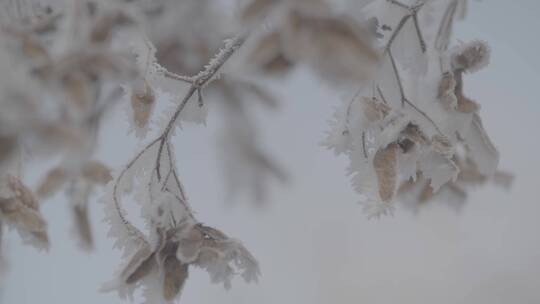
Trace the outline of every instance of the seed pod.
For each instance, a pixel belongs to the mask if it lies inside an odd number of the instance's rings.
[[[0,198],[0,212],[8,223],[12,225],[20,231],[24,233],[29,233],[33,238],[32,240],[35,245],[41,248],[47,248],[49,244],[48,236],[46,230],[46,223],[39,212],[35,209],[31,208],[16,197],[4,199]]]
[[[147,126],[155,100],[155,96],[153,90],[149,84],[145,81],[137,81],[132,90],[131,97],[131,104],[133,112],[135,124],[140,128],[143,128]]]
[[[396,187],[397,179],[397,153],[398,145],[394,143],[387,145],[386,148],[378,150],[374,157],[373,164],[377,176],[379,191],[379,196],[383,202],[390,202],[393,198]]]
[[[107,184],[111,179],[112,181],[112,176],[110,172],[110,169],[100,162],[96,161],[89,161],[83,166],[82,173],[83,177],[92,182],[99,184]]]
[[[72,210],[75,224],[75,228],[83,249],[91,249],[93,246],[93,238],[89,219],[88,214],[88,205],[76,205],[72,206]]]
[[[44,198],[49,197],[59,190],[61,186],[65,183],[67,179],[67,175],[64,169],[60,168],[55,168],[50,170],[44,180],[38,188],[37,193],[39,197]]]
[[[203,244],[204,236],[202,232],[195,228],[191,228],[188,235],[184,237],[180,240],[179,245],[177,252],[177,256],[182,262],[187,263],[193,262],[197,257]]]
[[[181,291],[188,276],[188,264],[183,264],[173,255],[169,255],[165,257],[163,268],[164,273],[163,290],[163,296],[165,300],[170,301],[174,299]]]
[[[27,207],[34,210],[39,210],[39,205],[31,190],[24,185],[17,177],[10,175],[8,177],[8,185],[15,195],[18,200]]]
[[[122,272],[121,275],[126,284],[132,284],[138,282],[142,278],[146,276],[152,269],[155,264],[154,256],[155,254],[149,245],[145,244],[142,248],[139,249],[131,259]]]

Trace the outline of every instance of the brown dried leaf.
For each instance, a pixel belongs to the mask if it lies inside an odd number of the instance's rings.
[[[254,20],[260,19],[260,17],[268,13],[268,12],[275,4],[279,2],[278,0],[253,0],[245,7],[242,13],[241,17],[244,22],[251,22]]]
[[[35,209],[31,208],[20,201],[20,199],[14,197],[12,198],[0,199],[0,211],[6,220],[17,228],[24,232],[30,233],[38,243],[44,247],[48,247],[48,238],[46,230],[46,223],[39,212]]]
[[[125,14],[121,12],[116,12],[104,16],[97,21],[94,27],[91,32],[90,37],[91,41],[98,43],[109,41],[111,34],[116,27],[133,23],[130,17]]]
[[[82,173],[83,177],[90,181],[94,183],[105,185],[111,180],[112,180],[112,176],[109,168],[102,163],[98,161],[88,161],[82,169]]]
[[[337,83],[348,83],[369,80],[375,71],[380,58],[379,54],[374,48],[372,35],[353,19],[333,16],[311,16],[297,10],[292,12],[289,17],[288,30],[291,34],[286,44],[286,53],[294,58],[305,59],[317,70],[322,77]]]
[[[480,109],[480,105],[474,101],[468,98],[463,95],[457,97],[457,105],[456,109],[458,112],[465,113],[476,113]]]
[[[183,287],[188,276],[188,264],[183,264],[177,259],[175,255],[169,255],[165,257],[163,268],[164,273],[163,292],[163,297],[168,301],[172,300],[179,294]]]
[[[192,262],[196,259],[203,244],[204,236],[202,232],[196,228],[192,228],[189,232],[189,234],[180,240],[180,243],[178,248],[178,252],[182,258],[182,261],[186,263]]]
[[[268,34],[258,41],[257,45],[252,52],[249,59],[255,65],[261,67],[262,70],[270,74],[278,74],[287,72],[293,66],[293,62],[288,58],[287,58],[283,52],[282,39],[280,33],[276,31]]]
[[[121,277],[122,277],[126,284],[132,284],[138,282],[142,278],[149,274],[155,264],[155,258],[154,260],[155,253],[148,244],[144,244],[134,255],[121,273]]]
[[[67,180],[67,175],[64,169],[60,168],[55,168],[50,170],[45,178],[38,188],[37,193],[38,196],[44,198],[49,197],[56,193]]]
[[[155,100],[155,96],[153,91],[146,81],[141,82],[143,83],[137,83],[132,91],[131,98],[131,104],[133,112],[135,124],[140,128],[144,128],[148,124],[151,113]]]
[[[8,175],[8,186],[18,200],[27,207],[35,210],[39,210],[39,205],[31,190],[24,185],[18,178],[12,175]]]
[[[373,164],[377,176],[379,191],[379,196],[383,202],[390,202],[393,198],[396,187],[397,179],[397,153],[398,145],[394,143],[387,145],[386,148],[378,150],[374,157]]]
[[[96,89],[92,83],[92,81],[89,76],[84,73],[80,71],[75,70],[67,73],[62,77],[62,84],[67,96],[69,101],[82,110],[88,109],[91,104],[95,101],[96,97]]]
[[[86,249],[91,249],[93,246],[93,238],[89,219],[88,214],[88,210],[87,205],[76,205],[72,207],[76,231],[82,246]]]

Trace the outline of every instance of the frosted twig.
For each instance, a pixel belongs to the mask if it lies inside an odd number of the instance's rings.
[[[136,162],[155,145],[159,143],[154,169],[158,182],[161,182],[161,169],[160,163],[163,149],[165,145],[169,156],[170,166],[169,172],[163,183],[165,187],[161,190],[171,191],[166,186],[168,179],[173,176],[179,191],[183,196],[178,200],[189,211],[189,216],[193,217],[192,211],[185,198],[184,192],[171,159],[172,154],[170,150],[169,135],[179,116],[192,96],[196,92],[200,92],[201,88],[209,83],[213,77],[225,63],[244,42],[248,34],[241,34],[226,42],[225,47],[221,49],[211,61],[206,65],[202,71],[195,76],[191,77],[182,76],[166,71],[165,76],[182,81],[191,83],[191,85],[186,94],[176,109],[162,133],[138,153],[119,174],[114,183],[113,190],[113,201],[118,215],[129,233],[137,239],[147,243],[142,232],[127,220],[120,205],[118,194],[118,186],[127,171],[131,169]]]

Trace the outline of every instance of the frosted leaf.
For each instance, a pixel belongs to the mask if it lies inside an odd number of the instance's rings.
[[[431,140],[431,147],[435,152],[444,156],[448,158],[451,158],[454,154],[454,148],[452,144],[448,138],[446,136],[442,135],[434,135]]]
[[[223,283],[226,288],[230,288],[231,280],[235,272],[235,268],[239,271],[246,282],[256,281],[260,273],[259,267],[257,262],[249,252],[239,241],[229,238],[218,230],[210,227],[200,225],[196,227],[204,234],[204,241],[198,258],[195,262],[196,265],[206,270],[209,274],[213,283]]]
[[[421,158],[419,165],[421,170],[423,174],[426,178],[431,180],[430,184],[434,192],[438,191],[440,187],[450,181],[455,181],[458,175],[459,170],[455,163],[446,157],[440,154],[433,152],[429,152]]]
[[[494,174],[499,162],[499,153],[493,144],[485,131],[480,118],[477,114],[474,114],[473,119],[469,128],[462,135],[470,153],[470,156],[477,166],[480,173],[486,176],[490,176]]]
[[[347,120],[348,112],[349,107],[344,103],[336,108],[334,112],[333,117],[329,122],[330,126],[330,130],[326,132],[327,134],[325,140],[321,144],[326,147],[333,150],[336,155],[344,153],[352,148],[351,143],[350,132]]]
[[[478,40],[474,40],[467,43],[463,43],[457,46],[452,49],[452,65],[453,69],[457,70],[461,70],[472,73],[477,71],[481,69],[486,66],[489,62],[490,56],[490,49],[486,42]]]
[[[382,216],[386,216],[393,215],[393,214],[395,207],[392,203],[386,202],[377,201],[369,200],[363,200],[365,201],[361,201],[362,209],[368,218],[368,219],[375,218],[379,218]]]

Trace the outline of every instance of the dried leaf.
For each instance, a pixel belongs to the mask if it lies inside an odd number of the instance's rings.
[[[155,258],[154,260],[155,253],[148,244],[144,244],[134,255],[121,273],[121,276],[126,284],[132,284],[138,282],[142,278],[149,274],[155,264]]]
[[[149,84],[145,81],[142,81],[135,84],[131,94],[131,104],[133,112],[135,124],[140,128],[143,128],[147,126],[155,100],[155,96],[153,91]]]
[[[83,248],[89,249],[93,247],[93,238],[89,219],[88,214],[88,209],[87,205],[73,205],[72,208],[76,230],[78,236]]]
[[[457,97],[457,106],[456,110],[459,112],[464,113],[476,113],[480,109],[480,105],[474,101],[462,95]]]
[[[184,263],[189,263],[195,261],[197,258],[200,250],[203,244],[204,236],[202,232],[199,229],[191,228],[187,236],[183,237],[180,241],[177,253],[177,257]]]
[[[294,54],[293,58],[307,59],[308,63],[324,78],[337,83],[356,83],[370,79],[373,75],[380,58],[372,43],[373,37],[369,32],[352,19],[332,16],[325,17],[304,15],[301,11],[293,11],[290,15],[289,22],[290,32],[293,33],[287,44],[287,54]]]
[[[253,0],[245,7],[242,13],[241,17],[244,22],[251,22],[255,20],[260,20],[260,17],[268,13],[268,12],[275,4],[279,2],[278,0]]]
[[[165,257],[163,268],[164,273],[163,292],[163,297],[168,301],[172,300],[179,294],[183,287],[188,276],[188,264],[183,264],[173,255],[169,255]]]
[[[35,210],[39,210],[39,205],[31,190],[24,185],[18,178],[12,175],[8,175],[8,186],[15,195],[18,200],[27,207]]]
[[[60,168],[55,168],[50,170],[44,180],[38,188],[37,193],[38,196],[44,198],[51,196],[59,190],[61,186],[65,183],[67,179],[67,175],[64,169]]]
[[[462,134],[466,144],[470,153],[470,157],[477,166],[480,173],[485,176],[490,176],[495,173],[499,160],[499,153],[486,133],[479,115],[474,114],[470,127]]]
[[[259,66],[264,72],[271,74],[278,74],[287,72],[293,66],[293,62],[283,53],[282,37],[278,31],[268,34],[258,41],[257,45],[252,52],[249,59],[255,66]]]
[[[380,197],[383,202],[390,202],[393,198],[396,187],[397,181],[397,154],[398,144],[392,143],[387,146],[386,148],[378,150],[374,157],[373,164],[377,177],[378,182],[379,194]]]
[[[83,177],[90,181],[94,183],[105,185],[111,180],[112,180],[112,176],[109,168],[102,163],[98,161],[88,161],[82,169],[82,173]]]
[[[32,237],[33,242],[40,247],[48,247],[49,242],[46,230],[46,223],[39,212],[23,203],[17,198],[8,198],[0,199],[0,211],[8,223],[11,224],[23,233],[29,233]]]
[[[79,109],[84,110],[88,109],[92,103],[96,100],[96,89],[92,83],[92,81],[89,76],[81,71],[74,70],[65,74],[62,78],[62,84],[66,93],[68,100],[78,107]]]

